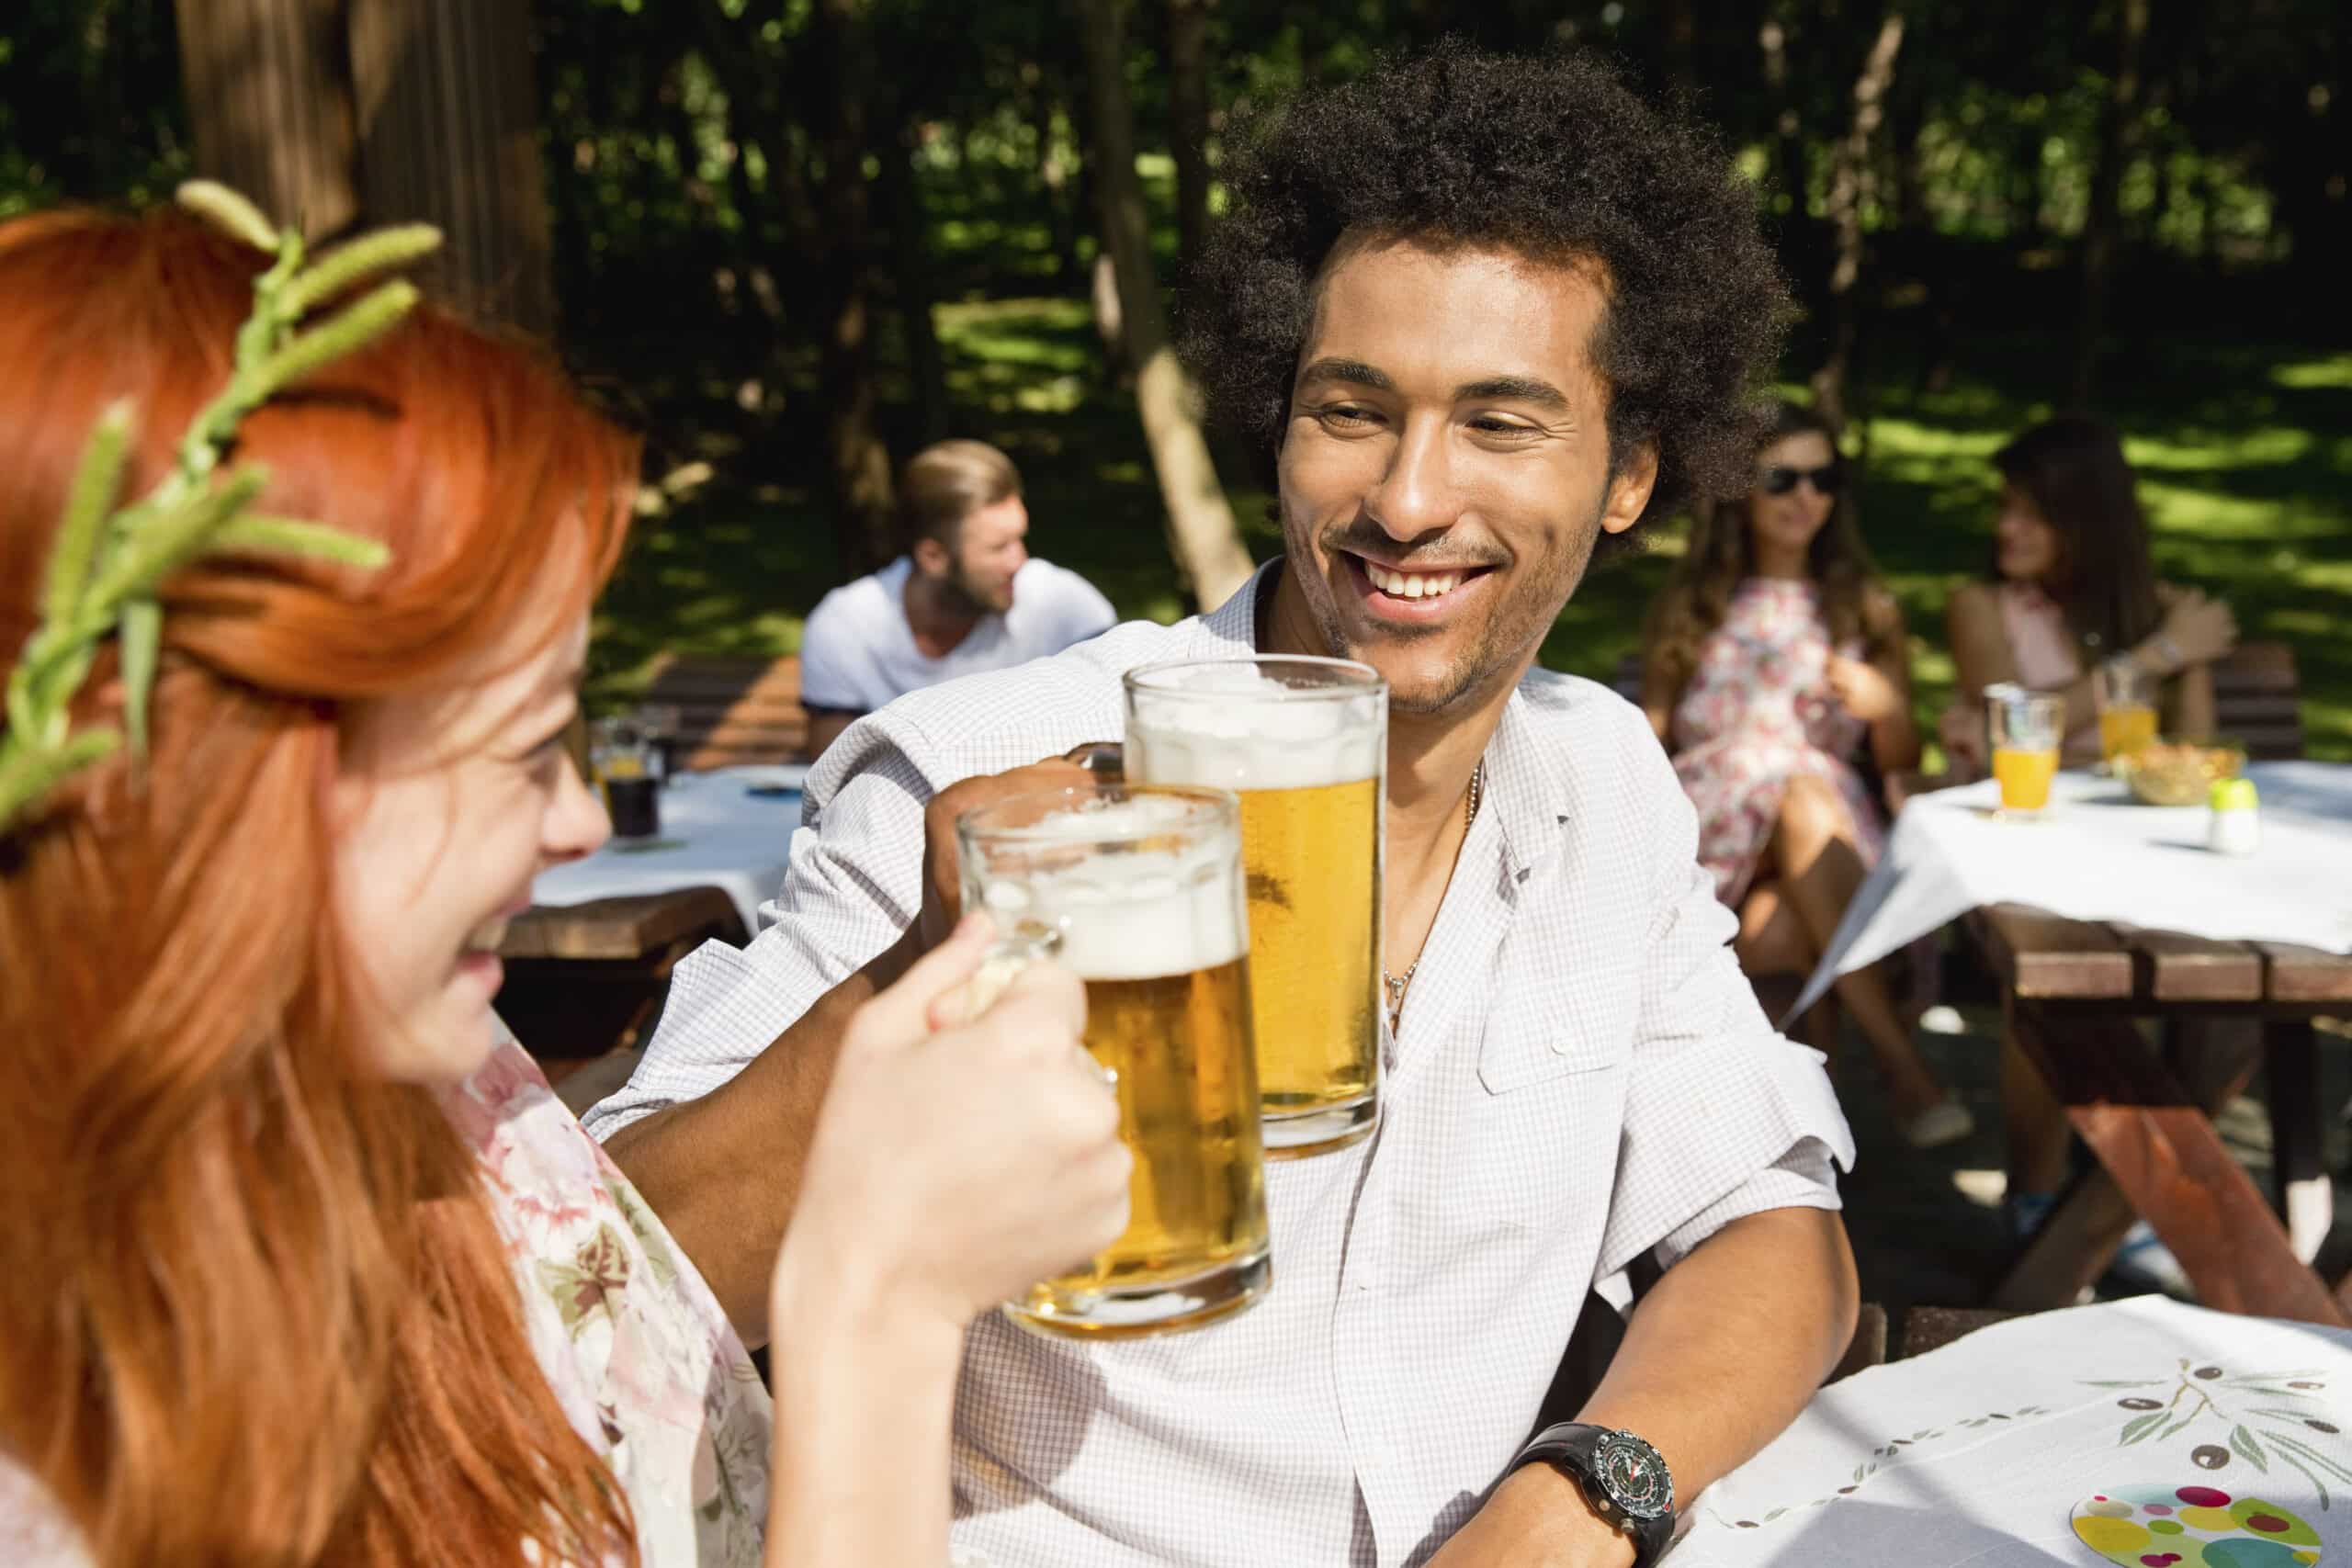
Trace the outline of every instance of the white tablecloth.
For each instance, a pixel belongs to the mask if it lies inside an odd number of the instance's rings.
[[[1670,1568],[2094,1568],[2102,1562],[2160,1568],[2291,1568],[2312,1562],[2352,1566],[2352,1332],[2225,1314],[2147,1297],[2026,1317],[1982,1330],[1930,1354],[1867,1371],[1824,1391],[1780,1439],[1692,1502],[1686,1536],[1665,1560]]]
[[[2075,919],[2122,921],[2216,940],[2278,942],[2352,953],[2352,766],[2309,761],[2251,764],[2246,770],[2260,795],[2261,847],[2247,857],[2215,854],[2205,848],[2210,812],[2204,806],[2160,809],[2137,803],[2120,781],[2069,772],[2057,776],[2051,807],[2037,822],[2015,821],[1992,815],[1999,795],[1993,781],[1915,797],[1900,812],[1880,863],[1862,885],[1792,1014],[1803,1011],[1840,975],[1870,964],[1974,908],[2002,902],[2028,904]]]
[[[532,894],[537,904],[563,907],[612,897],[662,893],[699,885],[724,888],[739,908],[747,934],[759,931],[758,908],[781,887],[794,830],[799,826],[804,766],[755,766],[680,775],[660,793],[661,835],[642,845],[613,840],[588,858],[543,872]]]

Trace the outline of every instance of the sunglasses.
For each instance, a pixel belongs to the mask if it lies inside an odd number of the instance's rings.
[[[1833,463],[1816,468],[1807,468],[1776,466],[1764,468],[1759,487],[1770,495],[1785,495],[1795,490],[1800,482],[1809,482],[1816,492],[1824,496],[1836,496],[1842,484],[1842,472],[1840,464]]]

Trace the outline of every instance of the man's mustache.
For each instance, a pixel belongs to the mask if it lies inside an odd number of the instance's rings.
[[[1386,563],[1398,570],[1419,574],[1500,568],[1509,562],[1498,558],[1442,559],[1399,550],[1395,540],[1378,529],[1351,525],[1324,534],[1319,542],[1327,552],[1342,552]]]

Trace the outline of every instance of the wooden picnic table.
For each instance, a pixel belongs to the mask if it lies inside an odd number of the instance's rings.
[[[638,1045],[659,1013],[674,964],[708,939],[741,943],[747,936],[734,898],[717,886],[692,886],[659,893],[617,897],[565,906],[534,906],[512,922],[499,952],[507,974],[498,1002],[501,1015],[553,1082],[591,1059]]]
[[[2331,1290],[2299,1257],[2278,1215],[2224,1147],[2211,1118],[2267,1066],[2279,1209],[2301,1184],[2323,1183],[2314,1018],[2352,1015],[2352,956],[2277,943],[2217,942],[2123,925],[2067,920],[2022,905],[1996,905],[1972,912],[1967,924],[1991,963],[2010,1028],[2099,1164],[2076,1180],[1993,1295],[1996,1308],[2029,1311],[2066,1304],[2106,1270],[2134,1214],[2146,1219],[2179,1260],[2204,1303],[2228,1311],[2352,1326],[2352,1275]],[[2163,1037],[2152,1047],[2133,1021],[2154,1021]]]

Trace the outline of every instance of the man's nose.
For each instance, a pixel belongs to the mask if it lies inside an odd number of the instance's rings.
[[[1437,419],[1408,422],[1379,484],[1365,500],[1374,520],[1391,537],[1403,542],[1447,526],[1458,513],[1445,422]]]

